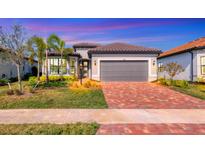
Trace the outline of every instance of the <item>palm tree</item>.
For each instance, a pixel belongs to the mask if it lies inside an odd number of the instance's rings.
[[[52,36],[51,34],[47,40],[48,48],[53,49],[61,54],[61,58],[60,71],[61,76],[63,76],[63,72],[62,68],[63,64],[63,54],[66,48],[65,47],[65,42],[56,35],[54,34],[52,34]]]
[[[46,48],[46,44],[43,39],[44,38],[34,36],[34,37],[31,38],[28,42],[28,49],[31,53],[30,58],[31,64],[33,61],[33,60],[35,57],[38,58],[38,71],[37,76],[38,82],[40,79],[40,67],[42,66],[43,60],[45,54]]]

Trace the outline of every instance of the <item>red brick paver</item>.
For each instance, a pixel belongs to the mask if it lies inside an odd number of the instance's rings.
[[[102,84],[104,94],[109,107],[110,108],[124,108],[131,109],[135,108],[144,109],[193,109],[191,108],[200,109],[205,109],[205,101],[188,95],[177,92],[166,87],[162,86],[152,83],[130,82],[107,82]]]
[[[112,124],[114,125],[111,124],[107,125],[101,125],[98,131],[97,132],[98,135],[204,135],[205,133],[205,124]]]

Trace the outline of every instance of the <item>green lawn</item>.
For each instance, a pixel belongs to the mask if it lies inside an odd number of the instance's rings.
[[[99,127],[99,124],[93,123],[88,124],[84,123],[77,123],[75,124],[0,124],[0,135],[92,135],[96,134],[97,131]]]
[[[101,89],[80,89],[72,90],[67,87],[51,88],[43,89],[39,89],[33,94],[28,92],[21,96],[16,96],[14,95],[10,96],[5,94],[5,90],[9,88],[6,86],[2,86],[4,87],[0,87],[0,109],[29,108],[27,109],[36,108],[107,108],[107,104],[106,104],[103,93]]]
[[[171,89],[173,89],[180,92],[190,95],[194,97],[200,98],[201,99],[205,99],[205,84],[197,84],[191,83],[193,84],[190,84],[188,88],[184,88],[172,86]]]

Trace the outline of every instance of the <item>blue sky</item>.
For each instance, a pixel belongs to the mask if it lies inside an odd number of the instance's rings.
[[[161,49],[163,51],[165,51],[182,44],[193,40],[205,36],[205,19],[184,19],[176,18],[178,19],[164,18],[160,19],[154,18],[149,19],[149,18],[88,18],[67,18],[69,19],[61,18],[39,18],[41,19],[33,18],[29,19],[19,18],[21,19],[15,18],[17,19],[0,19],[0,26],[8,27],[14,24],[20,24],[24,26],[29,36],[36,35],[46,38],[51,34],[56,34],[66,41],[67,46],[71,46],[73,44],[81,42],[94,42],[98,43],[105,44],[116,42],[122,42],[149,47],[153,47]]]

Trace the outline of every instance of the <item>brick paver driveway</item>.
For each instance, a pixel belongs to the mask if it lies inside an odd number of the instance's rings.
[[[108,104],[109,108],[124,108],[154,109],[189,109],[193,108],[204,109],[205,107],[205,101],[185,94],[180,93],[163,86],[158,85],[153,83],[131,82],[104,82],[106,83],[102,83],[103,90],[106,100]]]
[[[205,124],[183,124],[177,123],[179,124],[119,124],[101,125],[97,132],[98,135],[204,135],[205,133]]]

